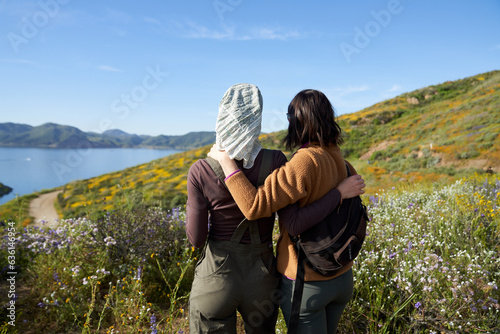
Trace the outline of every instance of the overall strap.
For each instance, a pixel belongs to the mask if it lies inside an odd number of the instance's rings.
[[[255,245],[260,245],[261,241],[257,223],[254,221],[250,221],[244,218],[240,223],[234,232],[230,240],[233,242],[239,243],[245,231],[249,228],[251,243]],[[262,149],[262,160],[259,169],[259,173],[258,180],[256,186],[258,187],[263,184],[267,176],[270,174],[272,162],[272,150]],[[224,174],[220,165],[215,159],[211,158],[212,162],[207,157],[207,161],[210,165],[214,171],[219,177],[225,186],[224,178]],[[214,168],[211,163],[215,163],[218,167]]]
[[[262,157],[262,161],[260,167],[258,179],[256,186],[257,187],[258,187],[264,184],[266,177],[270,174],[271,170],[272,160],[272,151],[267,149],[262,149],[263,156]]]
[[[225,175],[223,171],[221,166],[218,161],[211,157],[204,158],[210,166],[214,172],[219,178],[223,185],[227,188],[226,184],[225,183]]]
[[[240,223],[233,234],[230,240],[232,242],[236,243],[240,243],[242,237],[245,231],[249,228],[250,232],[250,236],[251,242],[254,245],[260,245],[261,241],[259,233],[257,224],[253,221],[249,221],[245,217]]]

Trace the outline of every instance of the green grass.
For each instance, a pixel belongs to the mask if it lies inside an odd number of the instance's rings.
[[[477,176],[445,185],[430,183],[406,184],[365,197],[371,219],[365,245],[354,266],[355,294],[344,313],[339,329],[341,333],[441,333],[445,332],[476,333],[500,331],[498,319],[500,311],[498,283],[500,278],[500,180],[494,177]],[[185,213],[181,210],[167,211],[158,207],[147,207],[137,194],[126,192],[125,204],[101,218],[90,210],[89,217],[63,220],[57,229],[22,228],[19,222],[13,221],[11,225],[16,225],[15,258],[17,275],[16,326],[0,324],[9,333],[150,333],[154,327],[159,333],[180,333],[188,331],[188,298],[195,263],[200,254],[187,243],[184,228]],[[8,242],[1,249],[0,263],[4,268],[8,263]],[[281,315],[277,327],[278,334],[287,332]],[[2,228],[3,237],[8,237],[10,225]],[[8,286],[4,283],[1,292],[6,297]],[[9,313],[3,307],[2,318]],[[7,275],[3,272],[2,281],[6,282]]]

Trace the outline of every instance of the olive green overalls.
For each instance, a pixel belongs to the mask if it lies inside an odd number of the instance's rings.
[[[275,333],[275,325],[277,320],[280,291],[278,290],[279,276],[277,275],[272,243],[261,244],[257,222],[244,219],[238,226],[229,241],[209,238],[201,258],[196,267],[190,297],[190,333],[236,333],[236,310],[240,313],[245,324],[245,333]],[[247,244],[240,243],[242,236],[249,228],[251,243]]]

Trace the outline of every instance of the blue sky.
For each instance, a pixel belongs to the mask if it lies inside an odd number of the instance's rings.
[[[0,0],[0,121],[38,125],[49,122],[74,126],[86,131],[101,132],[115,127],[130,133],[154,135],[180,135],[193,131],[214,131],[220,98],[231,85],[241,82],[254,83],[260,88],[264,99],[263,132],[271,132],[287,128],[286,111],[289,102],[301,89],[310,88],[321,90],[329,97],[338,114],[352,113],[408,91],[493,70],[500,69],[500,1],[496,0],[381,0],[327,1],[215,0],[140,1],[120,0],[87,1],[67,0],[12,1]]]

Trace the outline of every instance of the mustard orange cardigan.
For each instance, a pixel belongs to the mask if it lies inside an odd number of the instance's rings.
[[[334,188],[347,177],[345,161],[341,154],[339,146],[334,145],[323,147],[316,145],[311,145],[299,149],[285,165],[277,169],[266,178],[264,185],[256,189],[248,180],[243,173],[237,173],[226,179],[226,184],[238,206],[248,220],[253,220],[267,216],[292,203],[299,202],[301,207],[317,200],[323,196],[330,190]],[[280,224],[280,235],[277,248],[277,267],[279,272],[291,279],[295,279],[298,259],[296,251],[285,228]],[[305,281],[329,280],[340,275],[352,267],[352,261],[344,270],[334,277],[325,277],[315,272],[306,265],[305,270]],[[353,167],[349,164],[352,175],[356,173]]]

